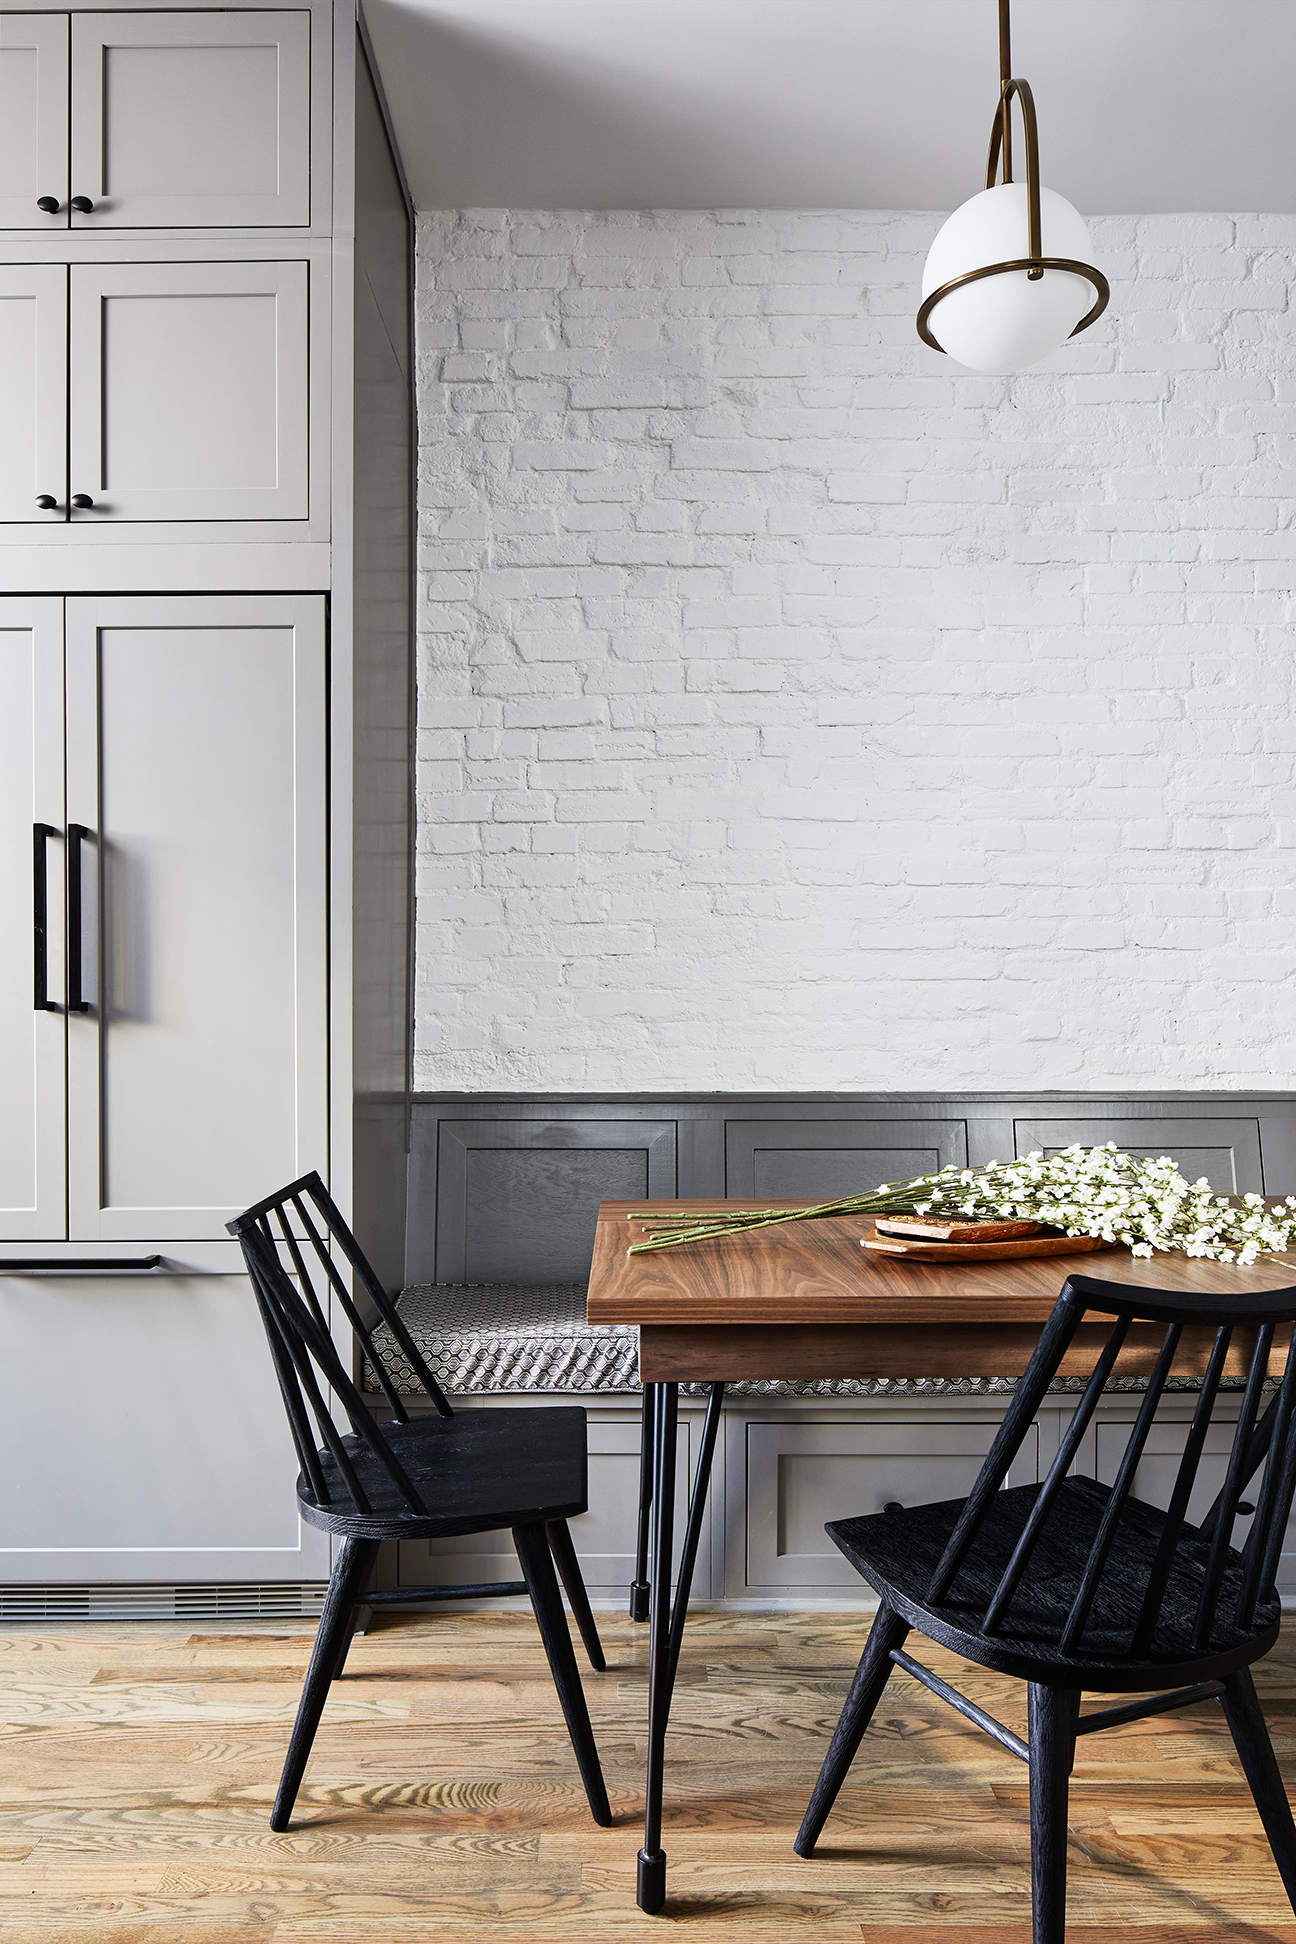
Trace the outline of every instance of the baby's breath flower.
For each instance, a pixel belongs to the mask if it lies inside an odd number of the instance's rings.
[[[926,1195],[917,1212],[1038,1220],[1072,1235],[1096,1235],[1128,1245],[1137,1257],[1170,1250],[1226,1262],[1253,1263],[1262,1251],[1290,1249],[1296,1240],[1296,1195],[1268,1208],[1260,1194],[1248,1191],[1239,1206],[1216,1194],[1204,1176],[1189,1185],[1168,1156],[1150,1158],[1130,1154],[1109,1143],[1091,1149],[1075,1145],[1048,1156],[1037,1150],[1014,1162],[991,1163],[978,1171],[951,1167],[921,1181]]]

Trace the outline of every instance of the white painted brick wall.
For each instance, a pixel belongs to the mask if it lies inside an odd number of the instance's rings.
[[[1110,318],[1038,369],[1008,381],[966,374],[916,343],[912,320],[922,261],[939,219],[903,214],[776,212],[473,212],[419,219],[420,531],[418,1085],[528,1090],[1291,1087],[1296,1084],[1296,800],[1292,617],[1296,388],[1290,304],[1296,216],[1102,218],[1092,229],[1114,289]]]

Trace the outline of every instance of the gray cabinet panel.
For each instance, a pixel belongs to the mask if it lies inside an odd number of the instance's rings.
[[[587,1435],[589,1462],[588,1511],[569,1523],[589,1595],[623,1604],[634,1573],[639,1477],[639,1425],[637,1416],[617,1423],[590,1419]],[[521,1577],[507,1531],[426,1542],[403,1542],[398,1549],[398,1585],[439,1585]],[[683,1417],[678,1425],[673,1558],[678,1566],[687,1514],[687,1491],[691,1470],[695,1426]],[[694,1589],[704,1598],[706,1594],[708,1539],[704,1533]]]
[[[548,1121],[507,1120],[442,1122],[439,1127],[435,1281],[537,1283],[581,1280],[588,1275],[599,1201],[606,1198],[670,1197],[676,1193],[675,1123],[603,1121],[592,1118]]]
[[[1259,1121],[1254,1118],[1176,1118],[1169,1114],[1135,1118],[1076,1116],[1063,1119],[1019,1119],[1016,1123],[1016,1152],[1020,1157],[1039,1149],[1050,1155],[1076,1142],[1091,1147],[1110,1141],[1131,1152],[1155,1157],[1170,1155],[1190,1182],[1204,1175],[1218,1193],[1263,1192],[1265,1185],[1261,1157]]]
[[[745,1499],[746,1561],[743,1587],[728,1591],[784,1593],[797,1589],[817,1594],[860,1589],[861,1581],[824,1532],[825,1521],[872,1514],[892,1500],[913,1505],[964,1496],[974,1481],[998,1427],[994,1416],[960,1419],[951,1410],[935,1415],[890,1422],[836,1416],[827,1422],[748,1420],[746,1434]],[[1034,1427],[1007,1481],[1011,1485],[1033,1483],[1038,1475],[1038,1427]]]
[[[72,26],[72,192],[94,202],[92,212],[73,212],[73,228],[303,225],[309,222],[310,17],[308,12],[196,11],[167,13],[76,14]]]
[[[70,473],[72,493],[91,496],[94,508],[74,511],[75,522],[304,519],[308,511],[308,265],[303,262],[190,262],[158,264],[79,264],[72,266],[70,293]]]
[[[1164,1509],[1168,1505],[1188,1430],[1191,1399],[1182,1406],[1182,1422],[1160,1419],[1153,1427],[1136,1471],[1132,1488],[1135,1496]],[[1133,1426],[1135,1409],[1105,1403],[1085,1440],[1078,1468],[1106,1483],[1113,1484]],[[1187,1510],[1188,1521],[1197,1523],[1223,1486],[1236,1419],[1232,1416],[1210,1427]],[[1296,1590],[1296,1513],[1289,1520],[1276,1577],[1279,1591],[1289,1599]],[[1245,1514],[1235,1521],[1231,1544],[1240,1548],[1245,1544],[1252,1521]],[[1261,1481],[1259,1476],[1242,1496],[1247,1503],[1256,1501]]]
[[[224,1221],[273,1185],[316,1167],[327,1171],[327,935],[324,612],[319,597],[144,598],[73,599],[67,607],[69,816],[95,834],[84,848],[84,924],[98,922],[100,950],[85,952],[90,1010],[69,1020],[69,1199],[73,1238],[103,1241],[224,1239]]]
[[[177,1582],[228,1579],[311,1579],[328,1575],[329,1538],[298,1521],[294,1489],[296,1461],[254,1300],[245,1276],[125,1278],[0,1277],[0,1336],[7,1352],[0,1367],[0,1414],[6,1433],[6,1489],[0,1509],[0,1577],[11,1581],[110,1580]],[[57,1410],[51,1408],[48,1383],[34,1381],[39,1371],[58,1386]]]
[[[727,1122],[725,1131],[726,1193],[730,1198],[795,1198],[828,1199],[867,1191],[886,1181],[901,1180],[949,1165],[967,1164],[966,1126],[962,1121],[879,1120],[875,1119],[790,1120],[771,1118]]]
[[[67,436],[67,333],[68,271],[63,265],[4,265],[0,267],[0,523],[66,524]],[[37,506],[38,495],[51,498],[57,503],[52,509]]]
[[[0,17],[0,229],[67,230],[68,220],[69,19],[67,15],[9,14]],[[59,206],[52,213],[39,210],[36,202],[43,197],[54,199]]]

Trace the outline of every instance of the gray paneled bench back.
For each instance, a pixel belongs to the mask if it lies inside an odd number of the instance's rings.
[[[828,1198],[951,1164],[974,1166],[1031,1152],[1112,1140],[1135,1151],[1173,1154],[1191,1180],[1205,1174],[1220,1191],[1296,1192],[1296,1096],[1215,1095],[1116,1098],[1111,1096],[678,1096],[649,1099],[419,1095],[413,1101],[405,1282],[542,1286],[586,1281],[598,1204],[602,1198]]]
[[[573,1097],[416,1095],[412,1120],[403,1316],[446,1389],[460,1393],[515,1390],[622,1391],[637,1389],[634,1331],[592,1329],[583,1318],[597,1206],[604,1198],[828,1198],[951,1164],[974,1166],[1031,1152],[1110,1140],[1135,1151],[1172,1154],[1191,1180],[1203,1174],[1222,1192],[1296,1193],[1296,1097],[1289,1095],[916,1095]],[[1000,1379],[925,1380],[912,1379],[735,1385],[735,1394],[821,1396],[983,1394],[1011,1387]]]

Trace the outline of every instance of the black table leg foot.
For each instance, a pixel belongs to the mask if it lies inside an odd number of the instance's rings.
[[[642,1848],[638,1854],[637,1895],[638,1906],[648,1914],[655,1914],[662,1909],[665,1901],[666,1873],[666,1853],[660,1850],[651,1855]]]
[[[645,1383],[643,1390],[640,1459],[641,1463],[635,1573],[629,1592],[629,1617],[636,1622],[647,1621],[650,1611],[650,1583],[648,1577],[648,1564],[650,1544],[650,1523],[653,1498],[654,1464],[654,1411],[656,1398],[655,1387]]]

